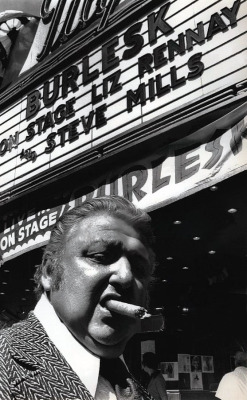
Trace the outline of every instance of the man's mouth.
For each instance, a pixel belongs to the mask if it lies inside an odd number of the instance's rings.
[[[146,309],[143,307],[128,303],[121,301],[117,299],[109,299],[105,301],[104,305],[109,311],[114,312],[118,314],[133,318],[134,319],[142,319],[150,317],[150,314],[148,314]]]

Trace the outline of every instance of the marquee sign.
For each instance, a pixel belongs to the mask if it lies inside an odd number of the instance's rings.
[[[162,5],[144,17],[107,39],[99,46],[86,54],[81,51],[81,58],[55,74],[51,79],[45,81],[20,100],[7,109],[1,111],[0,153],[1,171],[1,190],[5,191],[35,176],[72,159],[72,158],[122,134],[128,130],[170,112],[193,100],[200,99],[203,95],[221,90],[225,86],[238,83],[246,78],[247,0],[224,0],[208,5],[203,0],[183,2],[179,1],[164,1]],[[101,17],[97,23],[98,29],[103,29],[105,22],[116,5],[115,1],[109,0],[104,2],[88,1],[81,2],[60,0],[56,2],[56,7],[52,7],[50,1],[43,1],[41,13],[47,34],[41,38],[37,56],[40,60],[65,40],[72,37],[77,31],[80,19],[86,22],[100,12]],[[55,30],[55,21],[61,21],[58,31]]]
[[[35,60],[32,53],[37,51],[36,46],[41,50],[36,56],[36,61],[41,61],[49,54],[83,30],[84,30],[96,20],[97,20],[97,25],[96,30],[100,31],[104,29],[109,17],[119,2],[119,0],[106,0],[102,1],[94,0],[85,0],[81,1],[75,0],[43,0],[40,13],[41,19],[38,30],[37,35],[39,38],[38,43],[35,43],[34,49],[31,50],[27,64],[29,64],[32,57]]]
[[[20,214],[5,216],[4,225],[0,234],[0,252],[5,262],[6,261],[31,249],[46,244],[49,239],[51,229],[62,214],[75,206],[80,205],[86,200],[99,196],[112,194],[121,195],[127,198],[142,209],[151,210],[159,206],[167,204],[201,189],[212,185],[247,168],[247,117],[243,117],[243,113],[247,113],[247,103],[229,114],[227,120],[238,121],[230,130],[226,128],[229,123],[223,118],[201,129],[188,137],[162,149],[146,158],[141,158],[134,163],[130,163],[113,171],[106,176],[101,176],[96,180],[89,179],[71,192],[66,194],[66,198],[61,196],[61,203],[55,207],[38,211],[34,208]]]

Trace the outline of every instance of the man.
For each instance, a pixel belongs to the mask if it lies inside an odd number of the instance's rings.
[[[42,294],[34,310],[27,319],[2,332],[0,339],[0,400],[21,399],[31,400],[42,399],[95,399],[99,400],[114,399],[152,399],[147,393],[130,375],[119,356],[123,353],[126,343],[139,328],[140,321],[138,317],[144,310],[138,306],[146,306],[148,288],[153,270],[154,259],[152,250],[153,238],[148,215],[144,212],[135,208],[133,204],[119,196],[107,196],[89,201],[63,215],[52,231],[50,240],[44,252],[42,263],[38,268],[35,277],[37,284],[37,291]],[[107,368],[102,368],[106,362]],[[107,362],[108,358],[114,361]]]
[[[143,369],[149,376],[149,380],[147,385],[147,389],[149,393],[153,396],[155,400],[168,400],[168,397],[166,389],[166,383],[164,378],[161,372],[158,367],[159,367],[159,362],[158,358],[155,353],[151,352],[147,352],[143,354],[142,362],[143,368]]]
[[[219,399],[224,400],[247,400],[247,353],[239,351],[235,356],[235,366],[236,366],[235,370],[231,372],[224,375],[220,382],[215,396]]]

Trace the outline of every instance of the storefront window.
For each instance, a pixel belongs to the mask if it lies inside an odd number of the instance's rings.
[[[246,266],[247,256],[246,227],[247,217],[246,208],[247,192],[245,182],[247,173],[242,173],[233,177],[151,213],[155,228],[157,240],[157,255],[158,263],[157,270],[158,280],[154,285],[151,297],[152,306],[161,309],[165,319],[165,328],[163,332],[155,333],[147,333],[140,339],[145,349],[145,342],[159,357],[168,388],[172,390],[178,389],[183,399],[208,399],[213,398],[219,382],[224,374],[234,369],[234,355],[236,351],[247,351],[247,316],[246,301],[247,285]]]

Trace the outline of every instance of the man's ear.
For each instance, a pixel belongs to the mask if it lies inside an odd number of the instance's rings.
[[[51,289],[52,284],[52,280],[51,276],[50,276],[46,274],[45,275],[43,274],[41,278],[41,282],[43,287],[45,291],[50,291]]]

